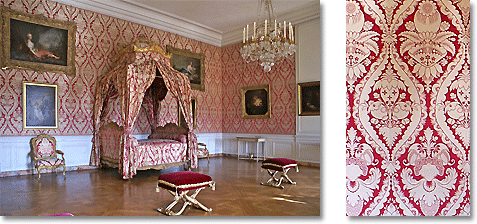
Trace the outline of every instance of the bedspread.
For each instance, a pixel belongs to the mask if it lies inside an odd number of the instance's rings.
[[[179,142],[174,140],[166,139],[148,139],[146,140],[138,140],[138,144],[133,148],[134,152],[135,164],[137,168],[141,167],[154,166],[162,164],[166,164],[182,162],[187,160],[186,152],[187,154],[187,144]]]

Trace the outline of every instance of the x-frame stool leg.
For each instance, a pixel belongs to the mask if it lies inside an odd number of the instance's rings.
[[[293,181],[288,177],[287,172],[291,169],[289,168],[282,171],[267,169],[267,171],[271,177],[266,183],[261,183],[261,185],[264,185],[271,186],[279,188],[284,189],[284,186],[280,184],[282,184],[282,182],[287,182],[294,185],[297,183]],[[274,176],[278,173],[280,173],[280,178],[278,179]]]
[[[185,209],[188,205],[193,205],[194,207],[202,209],[208,212],[212,211],[212,208],[208,208],[199,202],[196,198],[200,191],[206,187],[202,187],[195,190],[195,191],[192,195],[188,195],[186,194],[190,191],[182,191],[181,193],[177,194],[176,192],[169,190],[167,191],[170,193],[174,196],[174,201],[170,204],[164,209],[162,208],[158,208],[157,211],[170,216],[174,216],[181,215]],[[173,212],[172,209],[179,201],[183,199],[184,203],[181,209],[177,212]]]

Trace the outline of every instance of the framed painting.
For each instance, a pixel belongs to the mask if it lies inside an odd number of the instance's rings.
[[[38,72],[45,72],[60,73],[68,75],[75,76],[76,72],[75,63],[76,23],[69,21],[64,21],[47,18],[42,15],[34,15],[26,13],[14,11],[6,7],[1,6],[3,24],[2,43],[3,49],[1,63],[2,68],[7,69],[21,69],[32,70]]]
[[[271,118],[271,96],[270,91],[269,84],[264,85],[260,85],[247,87],[241,87],[242,109],[242,118]]]
[[[320,82],[318,81],[316,82],[299,83],[297,88],[298,92],[299,110],[299,116],[305,116],[320,115]]]
[[[191,99],[192,108],[193,120],[193,129],[196,129],[197,127],[197,98],[193,97]],[[179,126],[187,127],[184,116],[183,115],[180,107],[178,103],[178,113],[179,119],[178,117],[179,122]]]
[[[58,85],[54,84],[47,84],[28,82],[23,82],[23,129],[58,129]]]
[[[189,50],[185,50],[173,47],[169,45],[166,46],[167,52],[171,54],[172,56],[170,60],[172,67],[176,70],[184,74],[188,77],[190,81],[191,89],[196,90],[205,91],[204,74],[204,59],[205,57],[203,53],[194,53]]]

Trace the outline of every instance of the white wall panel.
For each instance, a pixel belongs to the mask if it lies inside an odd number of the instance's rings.
[[[320,20],[317,19],[301,25],[297,27],[297,40],[298,48],[296,56],[297,60],[296,73],[296,79],[297,83],[312,82],[321,80],[321,65],[320,26]],[[296,116],[296,130],[295,153],[295,160],[309,162],[319,162],[321,153],[320,149],[320,145],[322,133],[321,122],[321,116]],[[320,83],[322,88],[325,83]],[[299,104],[297,103],[297,114]],[[298,92],[297,94],[297,101],[298,102]]]
[[[32,158],[30,155],[31,150],[30,145],[30,139],[35,136],[20,136],[18,137],[0,137],[0,143],[1,147],[0,154],[0,172],[33,169]],[[83,136],[54,136],[57,141],[57,149],[62,150],[65,154],[66,165],[70,166],[89,165],[90,155],[92,144],[92,135],[87,135]]]
[[[319,163],[319,141],[317,137],[313,136],[302,136],[297,138],[292,135],[261,135],[259,136],[267,139],[266,150],[267,157],[285,157],[301,161],[312,162]],[[0,137],[0,143],[1,147],[0,154],[0,172],[24,170],[28,170],[33,168],[31,161],[29,140],[34,136],[21,136],[17,137]],[[92,144],[90,135],[85,136],[54,136],[57,141],[57,148],[64,152],[67,166],[76,166],[89,165]],[[202,142],[206,144],[211,154],[217,154],[221,153],[237,155],[237,141],[236,137],[257,137],[257,134],[234,133],[204,133],[197,134],[198,142]],[[248,143],[249,152],[255,152],[256,147],[255,143]],[[138,139],[145,139],[148,135],[133,135]],[[262,143],[259,146],[259,155],[262,155]]]
[[[208,151],[209,149],[209,154],[217,154],[222,152],[222,134],[220,133],[198,133],[200,134],[196,134],[198,142],[205,143],[207,146]]]

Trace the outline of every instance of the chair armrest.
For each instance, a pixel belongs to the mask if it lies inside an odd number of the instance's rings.
[[[64,153],[60,150],[56,150],[56,153],[61,155],[61,157],[64,161]]]
[[[202,143],[197,143],[199,147],[200,146],[206,146],[206,144]]]

